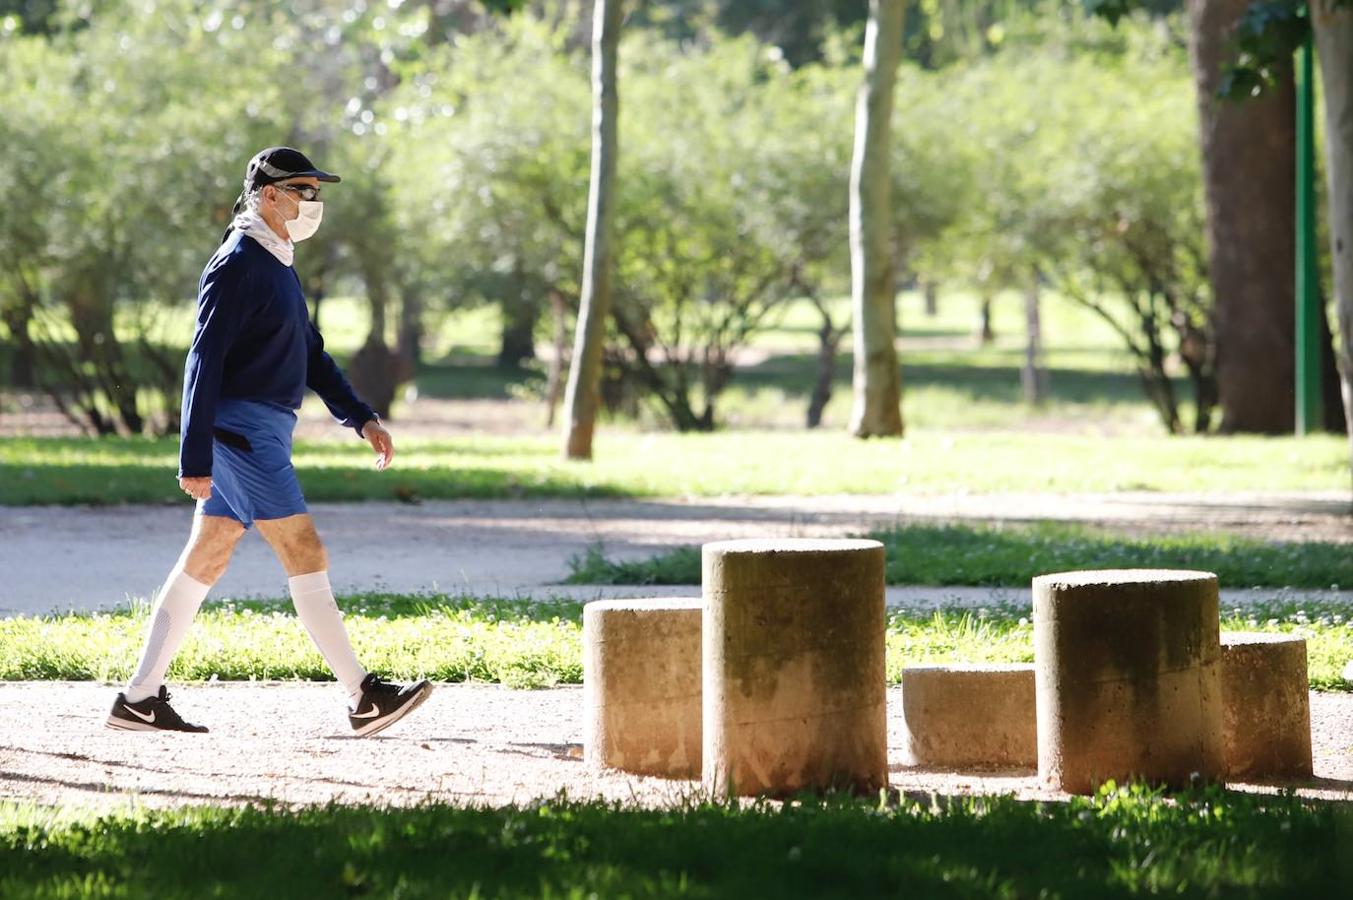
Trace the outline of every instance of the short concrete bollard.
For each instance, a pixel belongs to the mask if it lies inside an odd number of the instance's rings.
[[[1104,781],[1137,779],[1175,787],[1186,786],[1193,777],[1219,781],[1225,772],[1220,675],[1218,587],[1215,575],[1201,572],[1153,570],[1110,570],[1045,575],[1033,579],[1039,777],[1047,787],[1088,794]]]
[[[1224,730],[1228,776],[1239,779],[1308,778],[1313,774],[1312,745],[1306,639],[1288,634],[1256,633],[1225,633],[1221,635],[1221,682],[1224,705]]]
[[[678,778],[697,778],[701,772],[701,600],[692,598],[667,598],[648,600],[602,600],[584,606],[584,759],[592,764],[639,774]]]
[[[907,765],[952,768],[1032,768],[1038,764],[1035,701],[1035,677],[1033,664],[985,665],[964,665],[904,667],[902,675],[902,694]]]
[[[884,549],[876,540],[748,540],[706,544],[703,549],[704,624],[703,629],[704,689],[703,781],[712,795],[784,796],[803,790],[841,789],[871,793],[887,785],[887,736],[884,655]]]

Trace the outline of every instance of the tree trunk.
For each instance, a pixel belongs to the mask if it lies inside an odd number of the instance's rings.
[[[8,375],[10,385],[16,388],[36,388],[36,359],[30,329],[30,324],[32,317],[32,307],[26,302],[21,302],[3,310],[3,317],[10,334],[13,346]]]
[[[1025,363],[1021,373],[1021,381],[1024,400],[1029,405],[1039,405],[1046,399],[1048,390],[1048,374],[1041,364],[1042,343],[1041,337],[1040,295],[1036,273],[1031,279],[1025,295],[1026,335]]]
[[[1333,433],[1343,433],[1348,426],[1340,393],[1340,377],[1328,315],[1327,304],[1322,301],[1319,318],[1319,333],[1321,356],[1322,412],[1322,423],[1325,431]]]
[[[853,408],[849,430],[856,437],[899,436],[904,432],[901,410],[901,376],[895,343],[896,325],[890,166],[890,139],[896,69],[899,61],[904,7],[903,0],[870,0],[870,14],[865,37],[864,57],[865,79],[857,95],[855,138],[850,183],[850,240],[854,323]]]
[[[567,309],[563,295],[557,290],[551,290],[549,294],[550,305],[553,321],[552,357],[548,369],[545,397],[547,408],[546,428],[554,428],[557,408],[563,388],[563,379],[565,359],[567,351]]]
[[[1216,371],[1224,432],[1289,433],[1294,423],[1295,193],[1295,90],[1291,66],[1279,73],[1279,82],[1260,97],[1239,104],[1216,99],[1223,68],[1233,61],[1235,24],[1250,5],[1250,0],[1188,0],[1191,29],[1190,47],[1198,100],[1210,254],[1210,278],[1215,298],[1217,363]]]
[[[390,418],[392,404],[401,376],[400,358],[388,345],[386,340],[389,303],[389,285],[384,271],[369,257],[363,264],[363,278],[366,288],[370,310],[369,333],[363,345],[353,357],[348,367],[348,375],[359,396],[383,418]]]
[[[818,372],[806,416],[806,426],[810,429],[820,427],[823,413],[832,396],[835,367],[840,342],[845,330],[837,328],[825,306],[817,302],[817,308],[822,318],[822,324],[819,330]]]
[[[504,304],[501,312],[503,318],[499,353],[497,359],[497,366],[507,368],[518,368],[536,357],[534,335],[540,310],[538,305],[522,295]]]
[[[564,449],[565,459],[592,459],[592,440],[599,403],[599,390],[606,325],[611,303],[611,242],[614,213],[614,188],[618,142],[618,95],[616,75],[617,52],[622,19],[622,0],[596,0],[594,9],[592,82],[593,92],[592,153],[587,227],[580,306],[565,402],[566,415]]]
[[[932,281],[926,280],[923,284],[924,310],[926,316],[931,318],[938,316],[938,288],[936,283]]]
[[[1353,462],[1353,8],[1345,6],[1332,10],[1329,0],[1324,0],[1312,18],[1325,98],[1327,167],[1329,182],[1329,212],[1339,341],[1337,351],[1340,371],[1341,393],[1350,444],[1350,458]]]
[[[994,330],[992,324],[992,311],[993,297],[990,290],[984,288],[981,294],[979,302],[979,318],[977,332],[979,343],[983,346],[990,345],[994,340]]]
[[[425,332],[423,319],[424,309],[423,295],[420,289],[406,285],[400,292],[400,320],[397,338],[398,354],[410,373],[410,377],[422,359],[422,344]]]

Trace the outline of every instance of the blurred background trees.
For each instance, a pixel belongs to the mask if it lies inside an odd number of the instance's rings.
[[[284,6],[253,0],[113,0],[73,3],[0,2],[0,333],[9,383],[42,390],[90,434],[172,432],[196,278],[224,229],[249,155],[267,144],[295,143],[345,179],[326,194],[326,223],[296,262],[322,329],[328,298],[357,295],[365,304],[364,336],[348,366],[360,389],[387,413],[422,360],[430,324],[449,311],[491,310],[498,324],[497,365],[548,373],[534,391],[552,407],[559,399],[580,298],[589,160],[591,2],[565,0],[485,5],[457,0],[309,0]],[[942,298],[966,293],[990,303],[1021,303],[1023,321],[1038,323],[1040,297],[1069,297],[1113,328],[1165,430],[1272,429],[1272,422],[1225,416],[1225,360],[1238,353],[1276,395],[1290,391],[1278,361],[1261,367],[1227,323],[1225,299],[1257,288],[1210,258],[1197,72],[1190,69],[1190,22],[1170,3],[1138,11],[1115,27],[1086,18],[1072,3],[934,1],[913,5],[905,23],[890,146],[893,263],[900,283]],[[613,415],[645,410],[678,430],[708,430],[721,425],[720,401],[738,379],[750,345],[793,304],[811,304],[816,351],[801,364],[812,387],[802,421],[821,423],[849,329],[848,180],[866,4],[665,0],[628,9],[619,72],[624,109],[617,183],[612,310],[603,353],[602,399]],[[1034,403],[1046,386],[1036,325],[1029,329],[1025,396]]]

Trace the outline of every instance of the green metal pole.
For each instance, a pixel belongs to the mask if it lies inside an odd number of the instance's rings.
[[[1297,226],[1296,245],[1295,399],[1296,414],[1295,429],[1297,435],[1305,435],[1322,428],[1321,365],[1319,316],[1323,314],[1320,302],[1316,218],[1314,109],[1314,47],[1310,34],[1299,51],[1297,113],[1296,207]]]

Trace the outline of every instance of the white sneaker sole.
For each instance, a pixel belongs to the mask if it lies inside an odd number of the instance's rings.
[[[207,733],[200,731],[182,731],[178,728],[157,728],[142,721],[129,721],[113,716],[109,716],[103,727],[110,728],[114,731],[157,731],[167,735],[171,734],[180,735],[198,735]]]
[[[115,730],[137,732],[158,732],[167,730],[158,728],[151,724],[129,721],[110,716],[105,723],[108,729]]]
[[[353,732],[353,737],[364,737],[376,734],[394,724],[412,712],[424,702],[432,691],[432,685],[428,683],[413,700],[384,718],[374,720]]]

